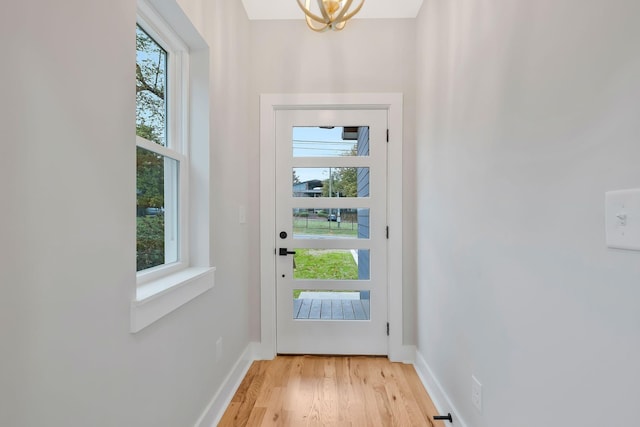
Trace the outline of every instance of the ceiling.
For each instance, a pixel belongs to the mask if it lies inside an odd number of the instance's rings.
[[[248,16],[250,20],[300,19],[303,19],[304,16],[297,3],[296,0],[242,0]],[[415,18],[422,4],[423,0],[366,0],[362,9],[354,19],[359,18],[371,19],[386,18]],[[359,4],[360,0],[353,0],[352,9]],[[311,0],[313,7],[317,0]],[[306,0],[300,0],[303,4]]]

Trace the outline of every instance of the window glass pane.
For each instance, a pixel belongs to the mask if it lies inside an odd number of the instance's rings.
[[[295,249],[295,254],[293,260],[294,279],[299,280],[368,280],[370,277],[369,250],[359,249]]]
[[[177,261],[178,257],[177,233],[178,215],[177,207],[178,191],[178,174],[179,164],[176,160],[168,158],[137,146],[137,271],[143,270],[160,265]]]
[[[347,156],[369,156],[369,128],[366,126],[337,126],[335,127],[294,127],[292,133],[292,145],[294,157],[324,157]]]
[[[369,168],[363,167],[355,167],[333,168],[293,168],[292,178],[293,180],[293,197],[369,197]]]
[[[295,289],[293,292],[293,319],[345,320],[370,320],[370,291],[345,291],[335,290],[329,291],[317,290]]]
[[[144,31],[138,26],[136,30],[136,45],[137,49],[136,62],[136,131],[137,135],[150,141],[167,146],[167,128],[166,124],[167,100],[166,82],[167,74],[167,52]]]
[[[322,238],[334,238],[369,239],[369,209],[360,208],[356,209],[334,208],[314,209],[294,208],[292,213],[293,227],[293,237],[297,239]]]

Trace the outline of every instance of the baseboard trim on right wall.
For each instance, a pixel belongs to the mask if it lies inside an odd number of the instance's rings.
[[[468,425],[459,414],[455,407],[428,365],[420,351],[416,351],[414,366],[418,376],[426,389],[431,399],[438,411],[443,415],[451,413],[453,417],[453,426],[468,427]]]

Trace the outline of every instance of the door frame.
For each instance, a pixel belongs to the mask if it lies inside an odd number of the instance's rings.
[[[388,356],[391,361],[409,362],[413,360],[411,346],[403,346],[403,317],[402,313],[403,297],[403,222],[402,208],[403,196],[402,186],[403,98],[402,93],[364,93],[360,94],[261,94],[260,99],[260,201],[261,341],[257,346],[255,356],[259,359],[272,359],[276,354],[276,240],[275,219],[276,199],[275,195],[276,111],[282,110],[325,109],[362,109],[386,110],[388,114],[389,138],[387,174],[387,220],[390,227],[387,256],[388,260],[387,280],[388,284],[388,317],[390,325],[388,341]]]

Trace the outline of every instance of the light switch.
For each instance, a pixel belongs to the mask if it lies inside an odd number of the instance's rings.
[[[605,216],[606,238],[607,246],[613,248],[633,250],[640,250],[640,189],[634,189],[632,190],[623,190],[607,192],[605,197],[606,201],[606,211]]]

